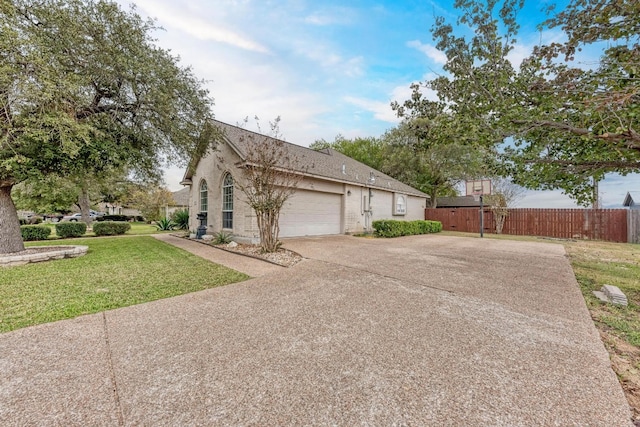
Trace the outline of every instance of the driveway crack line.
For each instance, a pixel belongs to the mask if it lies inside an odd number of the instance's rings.
[[[360,272],[366,273],[385,278],[397,281],[409,283],[413,284],[422,288],[430,289],[439,291],[447,293],[451,295],[455,295],[457,294],[453,291],[435,286],[427,285],[418,282],[412,281],[408,281],[404,279],[376,272],[365,269],[339,263],[322,260],[318,259],[310,258],[304,258],[307,259],[313,259],[330,265],[334,265],[354,270]]]
[[[109,374],[112,385],[113,394],[115,401],[117,411],[118,423],[119,426],[125,426],[124,417],[119,396],[112,355],[109,337],[109,335],[106,315],[103,311],[102,315],[103,319],[103,326],[105,343],[106,349]]]

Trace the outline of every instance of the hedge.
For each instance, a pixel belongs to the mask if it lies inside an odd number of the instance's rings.
[[[402,236],[435,233],[442,231],[442,226],[441,222],[424,220],[407,221],[391,220],[378,220],[372,222],[376,235],[383,237],[397,237]]]
[[[104,222],[94,223],[93,230],[96,236],[105,236],[120,235],[124,234],[131,229],[131,225],[127,222],[105,221]]]
[[[25,241],[29,241],[46,240],[49,236],[51,232],[50,228],[46,226],[32,225],[24,225],[20,227],[21,231],[22,239]]]
[[[140,222],[144,222],[144,218],[138,215],[136,216],[132,215],[112,214],[106,214],[108,215],[99,216],[94,219],[99,222],[112,221],[128,222],[133,221]]]
[[[57,237],[64,238],[81,237],[86,233],[87,225],[83,222],[64,222],[62,223],[58,223],[55,225]]]

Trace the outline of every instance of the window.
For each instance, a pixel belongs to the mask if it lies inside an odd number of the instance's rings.
[[[233,179],[230,174],[226,174],[223,183],[223,195],[222,218],[223,223],[222,225],[223,229],[233,229],[233,194],[234,184]]]
[[[200,211],[203,212],[207,212],[208,210],[208,188],[207,184],[205,180],[202,180],[200,184]]]
[[[405,215],[406,213],[406,195],[396,194],[395,195],[394,211],[393,214],[396,215]]]

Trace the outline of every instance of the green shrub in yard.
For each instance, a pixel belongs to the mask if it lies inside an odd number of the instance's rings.
[[[386,220],[378,220],[373,222],[373,226],[377,235],[381,237],[397,237],[402,236],[435,233],[442,231],[442,224],[437,221],[416,220],[412,221]]]
[[[176,224],[176,228],[183,230],[187,230],[189,227],[189,214],[188,210],[179,210],[174,212],[171,216],[171,220]]]
[[[131,218],[130,216],[117,214],[109,214],[101,216],[100,216],[96,218],[96,220],[101,222],[106,221],[121,221],[125,222],[130,220]]]
[[[105,236],[120,235],[124,234],[131,229],[131,224],[127,222],[106,221],[94,224],[93,229],[96,236]]]
[[[86,232],[87,226],[84,222],[63,222],[55,224],[56,232],[57,236],[61,238],[66,238],[79,237],[83,236]]]
[[[174,229],[176,225],[173,221],[167,218],[163,218],[158,221],[157,221],[155,225],[156,227],[159,231],[169,231]]]
[[[40,225],[24,225],[20,227],[23,240],[26,241],[30,241],[45,240],[50,236],[51,230],[49,227]]]

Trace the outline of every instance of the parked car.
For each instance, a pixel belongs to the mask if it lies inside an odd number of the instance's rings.
[[[80,213],[73,213],[75,214],[64,216],[63,217],[61,221],[63,221],[76,222],[82,220],[82,214]],[[92,220],[97,218],[98,215],[92,211],[90,211],[90,216]]]

